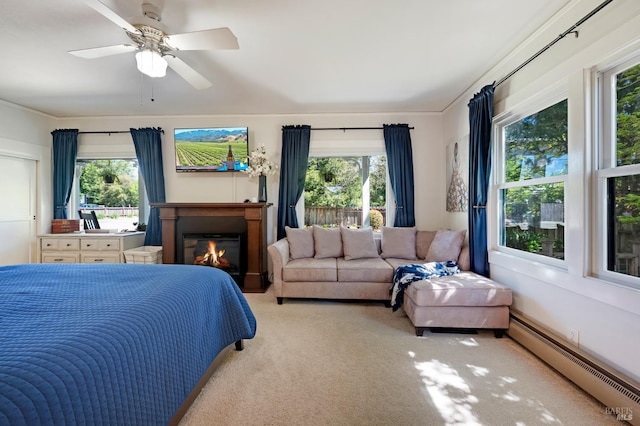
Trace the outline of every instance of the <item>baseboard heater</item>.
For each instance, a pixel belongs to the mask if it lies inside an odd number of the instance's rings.
[[[640,386],[628,377],[596,360],[577,348],[570,347],[564,340],[520,313],[511,311],[508,335],[512,338],[571,381],[605,405],[605,409],[614,419],[626,421],[633,425],[640,425]]]

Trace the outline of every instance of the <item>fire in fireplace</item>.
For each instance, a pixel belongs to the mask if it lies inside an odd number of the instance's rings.
[[[183,234],[183,259],[185,264],[189,264],[215,267],[223,270],[231,275],[237,282],[241,274],[242,267],[241,262],[242,257],[241,254],[242,247],[241,234]]]
[[[229,269],[231,265],[228,259],[224,257],[226,250],[218,250],[215,241],[210,240],[208,244],[208,249],[205,254],[199,255],[201,254],[196,255],[194,250],[194,256],[195,258],[193,264],[197,265],[217,267],[223,269]]]

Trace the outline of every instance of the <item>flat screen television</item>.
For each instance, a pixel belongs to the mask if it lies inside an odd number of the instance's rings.
[[[249,152],[248,141],[248,127],[213,127],[211,128],[180,128],[174,129],[174,140],[177,172],[231,172],[247,169]]]

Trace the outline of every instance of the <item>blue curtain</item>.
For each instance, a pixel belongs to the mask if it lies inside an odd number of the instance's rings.
[[[308,163],[310,140],[310,134],[311,128],[307,125],[302,125],[298,126],[282,126],[282,144],[279,189],[277,232],[277,239],[280,240],[286,236],[285,230],[285,226],[297,228],[298,224],[295,207],[304,189],[305,180]]]
[[[470,269],[479,274],[489,277],[489,267],[487,247],[486,205],[488,196],[489,181],[491,169],[491,152],[494,85],[486,85],[469,103],[470,132],[469,147],[469,235]]]
[[[151,128],[135,129],[131,128],[130,130],[134,144],[140,172],[144,180],[147,196],[150,203],[165,203],[165,187],[163,167],[162,147],[161,138],[161,128]],[[158,208],[151,206],[146,231],[145,241],[144,244],[148,246],[162,246],[162,240],[161,225]]]
[[[54,206],[53,219],[67,219],[67,207],[70,197],[73,184],[73,180],[77,155],[77,151],[78,129],[61,129],[52,132],[53,138],[53,200]]]
[[[410,130],[408,124],[396,124],[388,125],[384,124],[383,128],[388,170],[391,185],[394,195],[396,203],[396,210],[394,222],[394,227],[410,227],[415,226],[414,195],[414,181],[412,148]]]

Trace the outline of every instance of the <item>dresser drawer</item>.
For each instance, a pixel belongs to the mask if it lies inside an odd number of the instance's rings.
[[[89,239],[83,238],[81,241],[82,250],[119,251],[120,249],[120,240],[118,239],[97,238],[93,239]]]
[[[78,263],[79,257],[77,254],[53,253],[43,253],[42,258],[42,263]]]
[[[106,254],[97,253],[95,254],[81,254],[81,263],[120,263],[120,254],[110,254],[112,253]]]
[[[75,251],[79,250],[80,245],[78,239],[66,238],[43,238],[41,243],[42,247],[42,251],[51,251],[58,250],[71,251]]]

